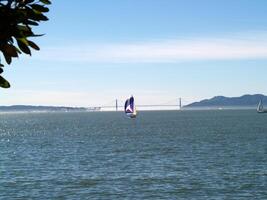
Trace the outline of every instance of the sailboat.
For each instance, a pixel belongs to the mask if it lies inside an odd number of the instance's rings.
[[[130,98],[126,100],[124,108],[125,114],[130,118],[136,118],[137,114],[137,113],[134,101],[134,97],[132,95]]]
[[[262,100],[260,100],[257,108],[257,112],[260,113],[267,113],[267,110],[264,110],[264,109],[263,105]]]

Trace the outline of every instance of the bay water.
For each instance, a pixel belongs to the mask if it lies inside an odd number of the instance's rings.
[[[140,111],[137,119],[127,119],[122,112],[93,112],[39,113],[0,113],[0,199],[125,199],[239,199],[267,199],[267,114],[258,114],[253,110],[218,110],[214,111]]]

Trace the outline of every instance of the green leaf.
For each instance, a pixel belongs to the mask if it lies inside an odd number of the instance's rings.
[[[48,17],[44,16],[46,15],[40,14],[36,16],[38,20],[43,21],[48,21],[49,20]]]
[[[23,43],[28,46],[29,45],[27,39],[25,38],[17,38],[17,43],[19,41]]]
[[[8,65],[9,64],[12,62],[12,57],[7,54],[4,52],[3,53],[3,54]]]
[[[0,87],[5,88],[10,88],[10,85],[8,81],[1,76],[0,77]]]
[[[49,19],[47,17],[40,12],[35,10],[33,10],[33,12],[29,15],[29,19],[33,20],[34,21],[46,21]]]
[[[39,24],[37,22],[29,20],[28,19],[25,23],[28,25],[38,26]]]
[[[48,12],[49,10],[49,8],[36,4],[33,4],[29,6],[33,7],[31,8],[33,9],[40,12]]]
[[[18,47],[19,45],[20,50],[26,54],[32,55],[31,54],[31,52],[27,45],[29,45],[28,41],[26,39],[22,38],[24,39],[17,39]],[[26,40],[26,42],[24,41]]]
[[[18,57],[18,55],[16,47],[14,47],[14,46],[9,44],[5,44],[3,47],[3,49],[2,49],[4,54],[8,54],[6,55],[13,57]]]
[[[47,5],[51,4],[52,3],[48,0],[41,0],[39,1]]]
[[[31,31],[29,27],[21,25],[17,25],[17,29],[21,31],[27,31],[25,32],[30,31]]]
[[[15,47],[17,51],[17,53],[21,54],[21,52],[19,48]]]
[[[28,37],[38,37],[46,35],[44,34],[34,34],[30,36]]]
[[[40,48],[33,42],[32,41],[28,41],[29,46],[36,50],[40,50]]]

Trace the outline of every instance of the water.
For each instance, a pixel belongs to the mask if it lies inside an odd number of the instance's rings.
[[[0,114],[0,199],[101,199],[224,199],[267,199],[267,114],[258,114],[252,111],[168,111],[140,112],[136,120],[126,119],[121,112],[71,113]]]

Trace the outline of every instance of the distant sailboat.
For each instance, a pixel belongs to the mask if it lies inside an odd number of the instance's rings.
[[[136,118],[137,114],[136,108],[135,105],[133,96],[130,97],[130,98],[126,100],[124,108],[124,110],[127,116],[131,118]]]
[[[267,113],[267,110],[264,110],[264,109],[263,105],[262,100],[260,100],[257,108],[257,112],[260,113]]]

